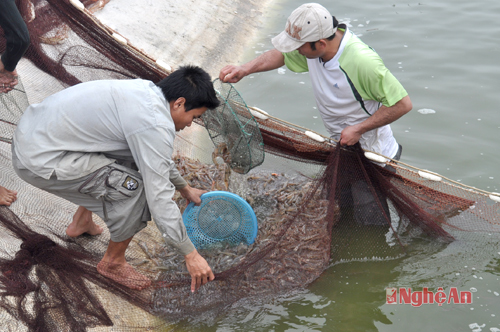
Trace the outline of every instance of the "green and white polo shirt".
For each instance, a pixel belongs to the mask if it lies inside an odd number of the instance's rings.
[[[345,32],[337,53],[334,58],[327,62],[323,62],[320,58],[316,59],[309,59],[295,51],[284,54],[286,67],[295,72],[310,72],[312,83],[317,105],[326,128],[334,139],[339,139],[342,130],[346,127],[362,122],[374,113],[382,105],[391,107],[408,94],[396,78],[392,75],[376,52],[364,43],[345,27]],[[389,124],[377,129],[369,131],[362,135],[360,142],[363,148],[392,158],[399,149]]]

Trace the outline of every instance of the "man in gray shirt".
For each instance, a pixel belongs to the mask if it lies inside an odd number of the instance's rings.
[[[110,232],[111,237],[106,253],[97,268],[100,273],[131,288],[144,289],[152,282],[125,261],[125,251],[133,236],[142,229],[152,217],[165,240],[185,257],[187,268],[192,278],[191,291],[214,279],[214,274],[204,258],[198,253],[187,235],[180,211],[172,198],[176,189],[189,201],[199,204],[201,195],[204,191],[190,187],[179,174],[172,159],[175,132],[183,129],[207,110],[216,108],[219,103],[209,75],[199,67],[185,66],[175,71],[156,85],[150,81],[138,79],[132,80],[111,80],[95,81],[79,84],[52,95],[39,104],[30,105],[20,119],[14,136],[12,148],[14,169],[23,180],[37,187],[59,196],[79,205],[72,222],[66,230],[68,236],[75,237],[85,233],[97,235],[102,233],[103,229],[92,221],[92,213],[99,215],[105,222]]]

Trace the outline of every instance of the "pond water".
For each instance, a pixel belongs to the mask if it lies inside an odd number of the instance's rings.
[[[344,2],[322,2],[340,22],[345,22],[366,43],[377,51],[393,74],[402,82],[413,102],[413,110],[391,126],[403,150],[402,161],[419,168],[430,170],[450,179],[490,192],[500,192],[500,149],[498,141],[500,134],[500,96],[498,92],[500,72],[499,20],[500,2],[493,0],[474,1],[454,0],[417,2],[352,0]],[[259,307],[251,307],[245,312],[230,313],[206,331],[472,331],[500,331],[500,251],[497,234],[472,234],[448,245],[422,240],[412,244],[406,256],[395,260],[354,262],[337,264],[326,270],[322,276],[301,293],[278,299]],[[315,105],[308,74],[296,74],[283,68],[270,72],[251,75],[235,85],[249,106],[256,106],[275,116],[327,135]],[[420,306],[386,304],[386,287],[422,289],[427,287],[435,293],[442,286],[447,294],[451,287],[473,294],[473,304],[424,304]],[[290,13],[303,2],[295,0],[274,0],[265,15],[264,24],[245,56],[245,62],[272,48],[271,38],[281,32]]]

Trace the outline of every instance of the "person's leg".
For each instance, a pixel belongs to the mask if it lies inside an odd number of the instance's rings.
[[[390,225],[391,220],[389,207],[386,199],[379,189],[373,188],[376,195],[374,195],[368,184],[365,180],[359,180],[351,184],[351,189],[352,197],[354,201],[354,212],[355,218],[358,224],[371,225]],[[402,153],[402,147],[400,144],[395,155],[391,158],[399,161]],[[396,164],[392,162],[385,166],[386,169],[396,174],[396,169],[390,164]]]
[[[78,189],[92,174],[80,179],[64,181],[59,181],[54,175],[49,179],[44,179],[26,169],[16,168],[16,159],[14,154],[13,159],[14,168],[18,176],[26,182],[38,188],[67,200],[79,206],[76,211],[70,224],[66,229],[66,234],[71,237],[76,237],[86,233],[90,235],[100,235],[104,230],[94,222],[92,218],[92,212],[102,217],[103,204],[101,200],[98,200],[90,196],[79,193]]]
[[[152,281],[146,276],[138,272],[129,264],[127,262],[125,258],[125,252],[132,238],[130,238],[124,241],[118,242],[110,241],[106,253],[100,262],[97,266],[98,272],[103,275],[129,288],[141,290],[150,286]]]
[[[17,198],[17,192],[7,189],[1,186],[0,187],[0,205],[10,206]]]
[[[351,184],[351,192],[354,204],[354,217],[358,224],[367,225],[390,225],[390,213],[387,201],[381,193],[375,188],[372,190],[370,185],[365,180],[359,180]]]
[[[86,233],[90,235],[98,235],[103,232],[103,228],[95,223],[92,219],[92,212],[82,206],[79,206],[75,214],[74,214],[72,223],[68,226],[66,230],[66,234],[71,237],[76,237]]]
[[[150,217],[140,174],[118,165],[106,166],[87,176],[79,179],[65,181],[59,180],[54,176],[47,180],[39,177],[28,170],[14,167],[19,177],[29,183],[48,192],[70,201],[79,206],[72,223],[66,230],[67,234],[71,236],[86,232],[95,233],[96,229],[93,224],[92,218],[92,212],[100,216],[105,222],[110,232],[111,238],[106,253],[97,267],[99,273],[121,284],[134,289],[142,289],[147,287],[152,283],[149,279],[135,270],[132,266],[127,263],[125,257],[125,252],[134,234],[145,227]],[[136,185],[129,190],[122,186],[132,179]],[[13,153],[13,163],[16,157]]]
[[[18,62],[27,49],[29,45],[30,38],[28,29],[16,5],[14,0],[2,0],[0,3],[0,23],[4,32],[4,36],[6,40],[6,50],[2,55],[0,61],[0,93],[6,93],[12,90],[14,86],[18,84],[18,80],[16,68]]]

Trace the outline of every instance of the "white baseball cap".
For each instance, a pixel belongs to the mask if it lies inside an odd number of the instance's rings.
[[[285,30],[271,40],[277,50],[283,53],[291,52],[297,49],[307,42],[313,42],[330,37],[335,33],[336,29],[333,25],[333,17],[326,8],[316,3],[306,3],[294,10],[287,20]]]

